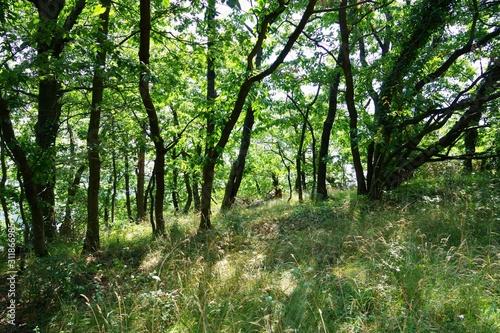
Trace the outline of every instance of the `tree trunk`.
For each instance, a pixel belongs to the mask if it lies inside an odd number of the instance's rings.
[[[241,183],[251,139],[251,134],[255,118],[252,106],[248,106],[243,126],[242,137],[238,156],[236,161],[233,162],[230,174],[229,179],[226,185],[225,193],[221,208],[224,210],[229,210],[233,204]]]
[[[10,116],[10,110],[2,97],[2,93],[0,91],[0,127],[2,131],[2,136],[6,146],[11,152],[17,164],[21,174],[25,190],[26,198],[29,204],[32,217],[32,227],[33,236],[32,241],[35,254],[40,257],[45,256],[48,254],[45,241],[44,219],[42,211],[39,205],[39,201],[36,186],[34,180],[35,175],[34,174],[30,164],[27,159],[25,151],[22,148],[17,141]]]
[[[40,150],[41,162],[46,168],[43,175],[36,177],[45,180],[45,182],[36,184],[40,202],[40,207],[44,220],[45,237],[50,241],[56,236],[55,187],[56,178],[55,145],[61,113],[61,105],[59,101],[62,95],[61,85],[57,77],[57,73],[42,66],[39,70],[38,117],[35,127],[35,138]],[[66,19],[61,27],[57,27],[59,15],[65,4],[64,0],[47,1],[43,0],[31,0],[37,8],[39,17],[37,47],[37,60],[42,64],[46,64],[52,61],[60,59],[64,46],[67,41],[65,36],[72,28],[85,5],[85,0],[79,0]]]
[[[254,111],[250,104],[247,108],[246,114],[243,125],[242,137],[238,156],[236,161],[232,165],[223,200],[221,209],[225,210],[229,210],[233,204],[241,184],[247,156],[250,144],[252,131],[255,120]],[[261,67],[263,52],[261,46],[257,53],[255,64],[256,69],[260,69]],[[251,71],[254,65],[250,62],[247,67],[247,71]]]
[[[72,207],[75,202],[76,193],[80,183],[83,172],[86,170],[86,166],[82,165],[77,169],[75,173],[74,178],[68,189],[67,194],[67,198],[65,210],[65,214],[63,222],[60,227],[59,231],[61,236],[68,237],[73,237],[73,228]]]
[[[192,180],[193,186],[192,185],[193,191],[193,196],[194,208],[195,212],[200,212],[201,210],[201,202],[199,188],[199,182],[198,180],[194,175]]]
[[[301,131],[299,139],[299,145],[296,158],[296,170],[297,174],[296,181],[296,189],[298,193],[299,198],[299,202],[303,202],[303,191],[304,187],[302,166],[303,152],[303,147],[305,138],[305,134],[307,125],[305,119],[302,125]],[[308,115],[309,109],[308,109],[305,117],[309,116]]]
[[[129,222],[134,222],[134,218],[133,218],[131,201],[130,188],[130,181],[129,166],[130,168],[128,153],[126,152],[124,157],[125,161],[125,171],[124,175],[125,181],[125,185],[126,205],[127,215]]]
[[[478,131],[477,127],[479,124],[482,114],[482,110],[478,110],[474,115],[470,123],[471,129],[467,130],[464,134],[464,139],[465,151],[466,155],[473,156],[476,152],[476,146],[478,135]],[[472,158],[468,158],[464,160],[464,173],[473,173],[473,167]]]
[[[139,143],[137,166],[137,179],[136,200],[137,214],[136,219],[136,223],[139,224],[146,219],[145,188],[145,150],[146,150],[144,141]],[[143,136],[145,136],[145,132],[143,129]]]
[[[186,214],[189,212],[192,203],[193,197],[193,192],[191,186],[191,181],[188,173],[186,172],[185,171],[183,176],[186,188],[187,195],[187,199],[183,209],[183,213]]]
[[[212,228],[210,219],[211,213],[211,204],[213,185],[214,180],[215,162],[217,158],[213,145],[213,138],[215,129],[214,108],[214,103],[217,96],[215,85],[215,80],[216,76],[215,69],[215,53],[214,46],[217,33],[216,34],[215,19],[216,15],[215,0],[209,0],[206,9],[205,19],[207,26],[207,69],[206,73],[207,87],[207,93],[206,97],[209,110],[206,117],[206,134],[205,159],[202,174],[201,207],[201,217],[199,229],[203,230]]]
[[[164,141],[161,135],[160,127],[156,110],[149,91],[150,69],[149,70],[151,19],[151,11],[150,0],[140,0],[140,35],[139,58],[141,65],[141,69],[139,85],[140,95],[148,116],[150,129],[150,135],[155,147],[155,158],[154,171],[156,183],[155,210],[154,214],[156,228],[154,234],[158,237],[163,237],[166,233],[163,213],[165,190],[165,153]]]
[[[178,189],[177,191],[178,185],[178,183],[179,173],[175,166],[172,172],[172,187],[173,187],[171,192],[172,198],[172,202],[174,209],[175,214],[177,214],[180,210],[179,202]]]
[[[317,188],[317,198],[321,200],[326,200],[328,197],[326,182],[327,172],[327,167],[329,147],[330,137],[336,115],[338,102],[338,93],[340,82],[340,78],[341,76],[340,71],[336,71],[329,90],[329,98],[328,113],[323,125],[318,159]]]
[[[118,174],[117,169],[116,152],[113,146],[112,149],[112,183],[111,206],[111,226],[113,226],[115,222],[116,201],[118,182]],[[113,134],[112,136],[114,137],[114,120],[113,118],[112,124],[113,130]],[[117,139],[113,138],[113,142],[116,142],[116,140]]]
[[[357,183],[357,194],[366,194],[367,190],[365,178],[359,150],[358,139],[358,129],[357,125],[358,117],[354,99],[354,86],[351,63],[350,61],[349,30],[347,19],[347,0],[342,0],[340,5],[339,14],[339,23],[341,35],[341,64],[344,75],[346,88],[345,94],[345,98],[349,114],[350,140],[351,151]]]
[[[5,159],[5,149],[3,135],[0,129],[0,138],[2,138],[2,142],[0,144],[0,161],[1,165],[2,177],[0,181],[0,191],[6,194],[6,187],[5,187],[7,179],[7,167]],[[0,200],[5,221],[6,228],[7,234],[9,229],[11,225],[9,215],[9,210],[6,199],[6,195],[1,195]]]
[[[105,75],[103,71],[106,63],[106,49],[104,45],[107,38],[109,23],[110,0],[101,0],[101,5],[107,9],[100,16],[100,22],[97,45],[104,47],[97,52],[97,63],[94,71],[91,107],[91,111],[87,136],[87,143],[89,167],[89,180],[87,200],[87,229],[83,247],[83,253],[93,253],[99,250],[100,246],[99,223],[99,203],[100,177],[101,169],[99,132],[101,116],[101,105],[103,100],[104,84],[103,79]]]

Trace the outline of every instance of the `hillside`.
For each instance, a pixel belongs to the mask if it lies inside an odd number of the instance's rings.
[[[80,255],[81,242],[55,244],[50,250],[52,255],[41,259],[29,258],[17,286],[20,295],[17,319],[24,324],[27,332],[251,332],[499,332],[500,326],[500,182],[491,175],[459,176],[445,175],[438,179],[427,180],[417,179],[388,195],[383,202],[374,203],[347,190],[332,193],[331,200],[323,203],[272,201],[258,207],[240,207],[226,214],[217,214],[214,219],[214,229],[204,234],[196,234],[197,216],[171,216],[167,219],[168,235],[167,239],[152,241],[150,225],[123,225],[104,236],[102,251],[92,257]]]

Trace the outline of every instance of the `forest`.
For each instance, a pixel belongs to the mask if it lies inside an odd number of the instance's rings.
[[[494,0],[80,0],[0,1],[0,159],[1,243],[0,324],[8,332],[496,332],[500,331],[500,112],[500,1]]]

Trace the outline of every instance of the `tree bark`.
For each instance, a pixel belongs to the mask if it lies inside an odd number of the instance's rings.
[[[0,191],[4,193],[6,192],[7,170],[4,141],[1,129],[0,132],[0,138],[2,138],[2,142],[0,144],[0,161],[1,165],[2,177],[0,181]],[[6,228],[7,234],[9,229],[11,225],[9,215],[9,210],[6,199],[6,195],[1,195],[0,200],[5,221]]]
[[[22,177],[27,201],[28,201],[32,217],[32,227],[33,236],[32,241],[35,254],[40,257],[48,255],[45,239],[44,220],[43,214],[40,208],[38,195],[36,185],[34,179],[34,173],[24,151],[17,141],[10,116],[10,111],[0,91],[0,127],[2,131],[2,135],[6,146],[11,152],[15,160]]]
[[[100,16],[100,25],[98,31],[97,42],[102,48],[97,53],[97,62],[94,70],[91,109],[90,117],[87,135],[87,144],[89,167],[89,181],[87,195],[87,229],[83,247],[83,253],[93,253],[99,250],[100,246],[99,223],[99,203],[100,177],[101,169],[99,132],[101,116],[101,105],[103,100],[104,86],[103,77],[107,51],[105,45],[107,38],[109,23],[110,0],[100,0],[101,5],[107,9]]]
[[[124,157],[125,161],[125,171],[124,175],[125,181],[125,185],[126,205],[127,215],[129,222],[134,222],[134,220],[132,212],[132,208],[130,190],[130,176],[129,171],[130,167],[129,162],[129,157],[127,152],[126,152]]]
[[[64,22],[62,30],[57,27],[59,15],[65,4],[65,0],[29,0],[37,7],[39,18],[37,49],[38,54],[37,59],[42,65],[40,69],[40,78],[38,96],[38,118],[35,127],[35,136],[37,144],[41,150],[40,155],[43,163],[46,168],[42,177],[46,182],[36,184],[40,201],[40,205],[44,219],[45,236],[51,241],[56,235],[55,188],[56,176],[55,145],[61,113],[61,105],[59,101],[62,95],[61,86],[56,73],[44,68],[42,64],[47,64],[54,59],[59,60],[66,41],[64,32],[69,32],[72,28],[85,5],[85,0],[79,0]]]
[[[150,0],[140,0],[140,35],[139,58],[141,65],[141,69],[139,85],[139,89],[142,101],[148,115],[150,131],[150,135],[155,147],[155,155],[154,173],[156,184],[155,207],[155,213],[154,211],[156,229],[154,231],[155,237],[162,237],[166,234],[163,212],[164,207],[165,185],[165,152],[164,141],[162,137],[157,114],[149,89],[150,72],[149,68],[150,48],[151,16],[151,9]]]
[[[236,161],[232,165],[228,181],[226,185],[225,193],[221,208],[224,210],[229,210],[233,204],[241,183],[251,139],[251,134],[255,118],[252,106],[248,106],[243,126],[242,137],[238,156]]]
[[[328,156],[330,137],[336,115],[338,102],[338,93],[340,82],[340,78],[341,76],[340,71],[336,71],[329,89],[329,96],[328,113],[323,125],[318,159],[317,184],[317,198],[321,200],[325,200],[328,198],[327,185],[326,187],[327,168]]]
[[[215,163],[218,156],[212,143],[215,129],[214,108],[214,102],[217,97],[215,85],[216,74],[215,69],[215,52],[214,47],[217,34],[215,24],[216,13],[215,0],[209,0],[206,9],[205,19],[207,26],[207,70],[206,74],[207,86],[207,93],[206,97],[209,110],[207,111],[206,126],[206,133],[205,160],[202,173],[201,206],[201,217],[199,229],[203,230],[212,228],[210,219],[211,213],[211,203],[214,177],[215,167]]]
[[[136,223],[139,224],[145,220],[146,216],[145,189],[145,143],[141,141],[139,144],[138,152],[137,169],[137,177],[136,200],[137,214],[136,219]],[[142,130],[143,136],[145,136],[145,132],[146,131]]]
[[[68,237],[73,237],[73,228],[72,207],[75,202],[76,193],[80,183],[83,172],[88,168],[84,165],[81,165],[76,171],[73,180],[68,189],[67,194],[67,198],[63,223],[61,224],[59,232],[61,236]]]
[[[341,7],[339,10],[339,23],[341,35],[341,64],[344,75],[346,88],[345,95],[345,99],[347,106],[349,115],[350,143],[353,162],[357,183],[357,194],[366,194],[367,190],[365,178],[359,150],[358,125],[357,127],[358,115],[355,104],[354,97],[354,86],[351,63],[350,60],[349,29],[347,19],[347,0],[341,0]]]

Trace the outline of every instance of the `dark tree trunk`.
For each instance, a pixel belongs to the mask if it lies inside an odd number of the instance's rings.
[[[42,161],[46,168],[43,175],[38,175],[40,179],[44,178],[45,182],[36,184],[40,202],[40,207],[44,220],[45,237],[51,241],[56,235],[55,193],[54,192],[56,179],[55,146],[61,112],[61,105],[59,101],[62,95],[61,86],[56,73],[41,66],[39,75],[40,79],[38,95],[38,118],[35,127],[35,135],[37,144],[40,148]],[[79,0],[66,19],[62,27],[57,27],[59,15],[65,4],[65,0],[55,0],[51,1],[41,0],[29,0],[37,7],[39,19],[37,44],[38,60],[41,64],[46,64],[52,61],[60,59],[66,41],[64,35],[71,30],[85,5],[86,0]]]
[[[216,36],[215,17],[216,17],[215,0],[209,0],[206,9],[205,19],[207,26],[207,70],[206,74],[207,86],[207,100],[209,109],[206,120],[206,134],[205,159],[202,174],[201,205],[201,217],[199,229],[203,230],[212,228],[210,219],[211,213],[211,205],[215,166],[217,152],[215,151],[212,143],[215,129],[214,106],[217,95],[215,84],[216,75],[215,70],[215,52],[214,48]]]
[[[3,140],[0,144],[0,161],[1,165],[2,177],[0,181],[0,191],[5,193],[5,187],[7,179],[7,167],[5,157],[5,149],[3,135],[0,129],[0,138]],[[9,228],[11,224],[9,216],[9,210],[6,199],[6,195],[1,195],[0,200],[5,220],[6,229],[7,233]]]
[[[61,105],[59,101],[61,94],[60,90],[61,86],[59,82],[54,78],[48,78],[40,81],[39,87],[38,104],[38,120],[35,127],[36,142],[41,149],[41,154],[47,169],[43,170],[45,176],[41,179],[46,179],[46,183],[37,184],[37,189],[39,196],[42,213],[44,217],[44,228],[46,237],[49,241],[54,239],[56,235],[55,200],[56,165],[55,156],[55,143],[57,134],[59,127],[59,121],[61,113]]]
[[[63,222],[60,227],[59,231],[61,236],[68,237],[73,237],[73,228],[72,207],[75,202],[76,193],[80,183],[83,172],[85,171],[87,167],[84,164],[77,169],[75,173],[74,178],[68,189],[67,194],[67,198],[65,210],[65,214]]]
[[[112,184],[111,205],[111,226],[113,226],[115,222],[116,202],[117,191],[118,183],[118,174],[117,169],[116,152],[113,146],[112,149]],[[113,133],[113,137],[114,137],[114,125],[112,121]],[[113,138],[113,143],[114,142],[116,142],[115,138]]]
[[[126,152],[124,157],[125,161],[125,174],[124,172],[125,185],[126,205],[127,215],[129,222],[134,222],[134,220],[132,212],[132,208],[130,190],[130,178],[129,169],[130,169],[128,153]]]
[[[166,234],[163,212],[165,191],[165,153],[166,153],[156,110],[149,91],[149,84],[150,68],[149,70],[151,19],[151,11],[150,0],[140,0],[140,35],[139,58],[141,65],[141,72],[140,76],[139,87],[141,98],[149,119],[150,135],[155,147],[155,154],[154,175],[156,183],[155,210],[154,214],[156,228],[154,232],[155,236],[162,237]]]
[[[464,139],[465,151],[466,155],[473,156],[476,152],[476,146],[478,135],[478,131],[477,127],[479,124],[482,114],[482,110],[478,110],[474,115],[470,123],[471,129],[467,130],[464,134]],[[468,158],[464,160],[464,173],[473,173],[473,167],[472,158]]]
[[[101,163],[99,150],[100,150],[99,130],[101,117],[101,105],[103,100],[104,84],[103,79],[105,75],[103,71],[106,63],[106,50],[104,45],[107,38],[109,22],[110,0],[101,0],[101,5],[106,8],[105,12],[100,15],[100,20],[99,33],[97,39],[97,44],[103,47],[97,54],[97,63],[94,71],[92,97],[92,105],[87,136],[87,143],[89,167],[89,180],[87,200],[87,229],[83,247],[83,253],[92,253],[98,251],[100,247],[99,222],[99,199],[100,183]]]
[[[17,141],[10,116],[10,110],[6,104],[0,91],[0,127],[2,131],[2,136],[6,146],[11,152],[17,164],[22,177],[27,201],[28,201],[32,217],[32,227],[33,237],[32,241],[35,254],[40,257],[45,256],[48,254],[45,241],[44,228],[44,218],[41,210],[39,206],[39,201],[36,186],[34,180],[35,175],[34,174],[30,164],[27,159],[24,151]]]
[[[16,175],[20,186],[19,201],[19,208],[20,214],[23,224],[23,239],[25,248],[31,243],[33,242],[32,233],[30,230],[30,225],[29,225],[24,206],[25,194],[24,186],[22,176],[18,169],[17,175]]]
[[[341,35],[341,64],[344,75],[346,87],[345,98],[349,115],[350,141],[351,151],[357,183],[357,194],[366,194],[367,190],[365,178],[359,150],[358,139],[358,125],[357,127],[358,116],[354,99],[354,86],[351,63],[350,61],[349,30],[347,19],[347,0],[342,0],[341,3],[339,13],[339,23]]]
[[[251,106],[248,106],[243,126],[242,137],[238,156],[236,161],[233,162],[230,174],[229,179],[226,185],[225,193],[221,208],[224,210],[229,210],[233,204],[241,183],[251,139],[251,134],[255,119],[253,110]]]
[[[146,150],[144,141],[139,143],[137,166],[137,179],[136,200],[137,214],[136,219],[136,223],[139,224],[146,219],[146,214],[145,191],[145,150]],[[143,129],[143,136],[145,136],[145,132]]]
[[[172,198],[172,203],[174,208],[174,212],[177,214],[180,210],[179,201],[178,190],[177,192],[178,184],[179,173],[176,167],[173,171],[172,174],[172,187],[173,187],[171,192]]]
[[[191,186],[191,181],[188,173],[186,172],[185,171],[183,176],[184,180],[187,194],[187,197],[186,202],[183,208],[183,213],[186,214],[188,213],[191,207],[192,202],[193,198],[193,192]]]
[[[154,216],[155,199],[154,198],[155,182],[155,178],[154,171],[152,175],[153,176],[151,176],[145,191],[145,197],[144,204],[147,205],[148,201],[148,196],[149,198],[150,205],[149,214],[149,218],[152,228],[153,235],[157,234],[156,233],[156,228]],[[144,211],[148,211],[146,207],[144,207]]]
[[[317,196],[319,200],[325,200],[328,198],[327,185],[326,187],[327,168],[328,156],[330,137],[336,115],[338,102],[338,93],[341,75],[339,70],[335,74],[329,90],[329,98],[328,113],[323,125],[318,159]]]
[[[296,178],[296,189],[298,193],[299,198],[299,202],[303,202],[303,191],[304,187],[303,176],[302,166],[303,152],[303,148],[305,137],[306,129],[307,125],[306,124],[306,120],[302,125],[301,131],[299,139],[299,145],[295,162],[296,166],[297,177]],[[307,110],[306,117],[308,116],[308,111],[310,110]]]
[[[193,187],[192,185],[193,191],[193,196],[194,208],[195,212],[200,212],[201,210],[201,201],[199,187],[199,182],[197,178],[195,177],[193,177],[192,184],[193,182]]]

